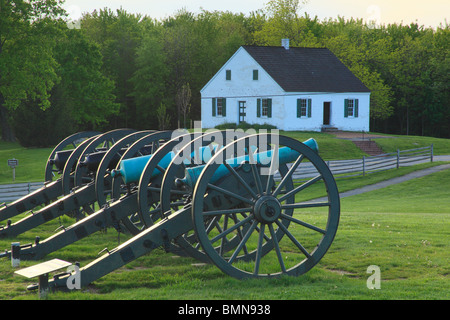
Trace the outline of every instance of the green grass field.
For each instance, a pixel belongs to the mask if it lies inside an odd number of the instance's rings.
[[[19,163],[18,167],[16,167],[16,178],[15,183],[26,182],[36,182],[43,181],[44,177],[45,167],[48,158],[53,148],[25,148],[16,143],[7,143],[0,140],[0,184],[13,183],[12,178],[12,169],[7,164],[7,159],[18,159]]]
[[[44,177],[44,171],[47,160],[52,150],[51,148],[25,148],[16,143],[8,143],[0,141],[0,184],[13,183],[12,178],[12,169],[7,166],[7,160],[14,158],[19,160],[19,165],[16,169],[16,179],[14,183],[43,181]],[[349,140],[337,139],[332,135],[327,133],[309,132],[280,132],[280,134],[286,135],[296,139],[302,141],[312,138],[316,139],[319,145],[319,153],[324,160],[358,159],[363,157],[364,153],[359,149]],[[398,136],[384,135],[388,138],[381,138],[375,139],[376,143],[386,152],[394,152],[398,149],[403,150],[412,149],[427,146],[434,144],[434,155],[446,155],[450,154],[450,139],[443,139],[426,137],[408,136]]]
[[[450,169],[427,176],[367,193],[342,199],[340,224],[336,238],[324,258],[308,273],[298,278],[288,277],[277,279],[237,280],[223,273],[216,266],[199,264],[194,259],[175,256],[158,249],[136,260],[96,281],[88,287],[80,291],[51,293],[47,299],[115,299],[158,300],[163,299],[178,300],[187,299],[262,300],[333,299],[426,300],[446,300],[450,298],[449,264],[450,182]],[[79,261],[82,266],[97,258],[97,254],[106,247],[111,249],[118,245],[118,234],[113,228],[103,232],[97,233],[51,254],[39,261],[22,261],[21,267],[31,266],[43,261],[58,258],[72,262]],[[0,299],[37,299],[37,293],[26,291],[26,286],[34,281],[14,274],[10,261],[3,258],[0,262]],[[337,180],[339,190],[343,191],[374,183],[435,164],[424,164],[412,167],[375,173],[365,177],[352,177]],[[11,242],[31,243],[37,235],[44,239],[52,235],[60,225],[69,225],[75,222],[71,218],[64,216],[25,233],[14,239],[0,239],[0,250],[10,248]],[[373,290],[367,289],[368,269],[372,265],[379,266],[381,274],[381,288]],[[295,212],[311,219],[320,214],[320,210],[300,211]],[[319,146],[327,142],[328,137],[318,134]],[[304,135],[309,137],[309,133],[299,133],[295,136],[302,140]],[[121,233],[120,242],[125,241],[129,237]],[[44,154],[44,150],[31,150],[35,157],[38,151]],[[8,150],[2,149],[0,153],[3,158]],[[335,153],[343,146],[336,146]],[[316,196],[311,188],[311,197]],[[444,145],[448,141],[438,141]],[[14,220],[24,218],[24,214]]]

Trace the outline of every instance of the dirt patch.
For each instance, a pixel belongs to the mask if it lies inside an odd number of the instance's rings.
[[[352,277],[357,277],[357,274],[355,273],[350,272],[342,270],[334,269],[326,269],[329,271],[333,273],[335,273],[341,275],[346,275]]]

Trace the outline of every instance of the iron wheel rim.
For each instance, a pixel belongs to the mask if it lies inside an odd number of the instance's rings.
[[[296,276],[306,273],[320,261],[331,245],[336,234],[340,215],[340,203],[338,190],[333,176],[324,161],[313,151],[302,143],[290,138],[279,136],[279,145],[287,146],[300,153],[293,164],[300,163],[306,158],[313,163],[319,175],[305,183],[306,187],[293,192],[289,197],[281,196],[277,187],[274,191],[265,191],[279,200],[285,198],[282,202],[292,196],[295,197],[299,192],[321,180],[326,189],[327,201],[318,204],[327,207],[325,228],[319,228],[302,221],[300,219],[283,214],[273,222],[263,221],[254,212],[256,203],[261,197],[257,195],[252,201],[253,205],[246,218],[241,219],[252,225],[248,237],[257,237],[256,249],[252,251],[254,259],[243,268],[237,258],[241,250],[247,245],[247,233],[232,256],[224,257],[217,253],[212,242],[216,242],[218,236],[211,238],[204,226],[204,219],[206,215],[210,215],[212,211],[204,211],[204,197],[207,192],[208,183],[219,166],[217,162],[226,148],[231,148],[232,144],[221,150],[210,160],[198,179],[195,187],[192,205],[192,215],[195,232],[205,253],[209,256],[210,260],[225,273],[238,279],[258,277],[276,277],[284,275],[291,275]],[[311,251],[307,251],[288,228],[290,224],[309,229],[313,226],[317,229],[312,231],[320,233],[316,246]],[[287,241],[288,246],[292,246],[301,253],[294,256],[300,258],[300,262],[296,261],[288,267],[280,245],[281,240]],[[261,261],[271,251],[272,257],[275,261],[273,271],[261,271]],[[285,204],[285,208],[314,208],[317,204],[295,203]],[[275,135],[265,135],[266,141],[270,139],[275,140]],[[252,136],[239,139],[248,142]],[[265,240],[267,229],[270,237]],[[257,135],[260,139],[265,136]],[[287,177],[292,177],[292,172]],[[276,255],[276,261],[272,256]],[[259,226],[259,231],[255,232]]]

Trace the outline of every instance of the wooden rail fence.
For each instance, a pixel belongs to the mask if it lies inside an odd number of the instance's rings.
[[[373,156],[365,156],[361,159],[325,161],[334,175],[339,175],[338,178],[359,175],[364,175],[383,170],[386,170],[426,162],[428,161],[433,162],[433,145],[426,147],[400,151]],[[12,202],[42,187],[45,183],[41,182],[35,182],[33,183],[20,183],[16,184],[0,185],[0,204]],[[314,177],[317,173],[314,167],[309,163],[304,163],[293,175],[294,179],[304,179],[310,177]]]

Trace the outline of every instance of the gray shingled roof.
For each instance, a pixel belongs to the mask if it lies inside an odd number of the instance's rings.
[[[242,46],[286,92],[371,92],[328,48],[304,48],[292,47],[287,50],[283,47],[257,46]]]

